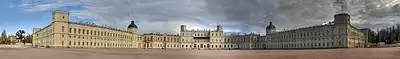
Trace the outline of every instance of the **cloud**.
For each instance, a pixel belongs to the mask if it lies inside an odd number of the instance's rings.
[[[24,11],[32,12],[45,11],[50,10],[54,10],[62,7],[71,6],[75,6],[80,5],[80,2],[77,2],[80,0],[21,0],[20,2],[21,4],[16,7],[18,7],[24,9]]]
[[[98,24],[104,24],[118,28],[125,29],[130,20],[134,20],[136,21],[142,33],[149,32],[179,32],[179,25],[185,24],[192,28],[207,28],[212,29],[219,24],[229,27],[233,27],[226,30],[232,30],[244,32],[251,32],[264,33],[268,22],[273,22],[277,26],[278,30],[291,29],[323,24],[333,19],[333,15],[340,10],[340,5],[336,4],[334,0],[28,0],[30,1],[24,0],[17,6],[27,11],[36,12],[52,10],[70,6],[78,6],[83,9],[77,10],[69,10],[73,16],[80,18],[95,19]],[[387,26],[393,24],[400,23],[398,16],[400,7],[398,5],[400,0],[346,0],[348,5],[348,10],[352,16],[352,24],[361,28],[370,28],[377,29],[383,26]]]

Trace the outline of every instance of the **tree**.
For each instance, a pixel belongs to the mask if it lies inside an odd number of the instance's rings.
[[[398,25],[394,25],[394,26],[383,29],[381,29],[378,31],[376,37],[375,35],[375,39],[379,41],[380,42],[384,42],[389,44],[396,43],[400,43],[400,24],[396,24]]]
[[[12,42],[8,39],[8,38],[6,34],[6,31],[4,29],[3,31],[0,38],[0,44],[8,44]]]
[[[27,43],[32,43],[32,37],[33,39],[32,35],[27,35],[25,40],[23,41]]]
[[[23,41],[21,42],[25,44],[24,40],[25,38],[26,37],[22,34],[25,34],[25,31],[23,30],[18,30],[16,33],[16,39],[20,40],[18,41]]]
[[[7,37],[6,32],[3,28],[3,31],[1,35],[1,37]]]

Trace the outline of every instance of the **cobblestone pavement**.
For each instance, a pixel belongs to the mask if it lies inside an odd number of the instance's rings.
[[[330,49],[308,50],[167,50],[165,51],[153,49],[148,50],[140,49],[60,49],[52,48],[48,49],[44,48],[30,48],[18,49],[4,48],[0,50],[0,59],[400,59],[400,48],[365,48],[343,49]]]

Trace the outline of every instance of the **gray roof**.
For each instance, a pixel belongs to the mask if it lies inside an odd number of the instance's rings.
[[[271,23],[273,22],[269,22],[269,25],[265,28],[268,29],[275,29],[275,26]]]
[[[131,21],[131,23],[128,27],[128,29],[131,28],[138,28],[137,25],[135,25],[134,21]]]

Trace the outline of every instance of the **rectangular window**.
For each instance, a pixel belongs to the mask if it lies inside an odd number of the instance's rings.
[[[82,30],[82,34],[85,34],[85,30],[83,28]]]
[[[69,28],[69,33],[71,33],[72,29],[73,28]]]
[[[78,34],[82,33],[81,32],[81,29],[78,29]]]
[[[64,26],[62,26],[62,32],[64,32]]]

